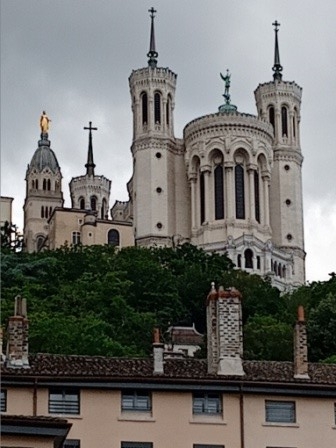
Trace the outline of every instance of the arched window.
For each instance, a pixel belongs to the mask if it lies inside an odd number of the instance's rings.
[[[147,93],[143,92],[141,96],[142,110],[142,124],[145,125],[148,123],[148,100]]]
[[[276,275],[277,275],[277,271],[278,265],[276,261],[275,261],[273,266],[273,270],[275,274]]]
[[[38,189],[39,188],[38,183],[38,179],[36,179],[35,184],[35,188]]]
[[[169,94],[168,96],[166,106],[166,124],[169,125],[170,121],[170,117],[171,103],[171,99]]]
[[[205,188],[204,177],[204,173],[201,173],[200,176],[200,217],[201,225],[205,220]]]
[[[36,240],[36,249],[38,253],[42,248],[44,244],[44,239],[46,239],[42,236],[38,236]]]
[[[273,259],[271,259],[271,270],[273,273],[274,268]]]
[[[283,266],[282,271],[282,277],[285,278],[286,278],[286,266]]]
[[[241,268],[241,254],[238,254],[237,259],[237,267],[240,268]]]
[[[245,268],[249,268],[253,269],[253,253],[251,249],[246,249],[244,253],[245,259]]]
[[[282,135],[284,136],[288,136],[288,125],[287,108],[284,106],[283,105],[281,109],[281,113],[282,131]]]
[[[81,236],[80,232],[75,231],[73,232],[72,233],[72,243],[73,245],[77,245],[80,244],[80,236]]]
[[[105,217],[107,210],[107,202],[105,198],[102,200],[101,215],[101,219],[105,219]]]
[[[35,182],[33,179],[31,185],[32,185],[32,189],[35,189]]]
[[[224,219],[224,202],[223,179],[223,168],[221,165],[217,165],[214,171],[214,182],[215,204],[215,220]]]
[[[245,219],[245,198],[244,175],[244,170],[243,166],[239,165],[235,165],[235,186],[236,208],[236,218],[239,219]]]
[[[47,187],[46,186],[47,184],[46,179],[43,179],[43,190],[46,190]]]
[[[49,178],[47,181],[47,188],[50,192],[51,188],[51,181]]]
[[[255,205],[255,218],[258,223],[260,223],[260,201],[259,182],[259,175],[258,171],[254,171],[254,185]]]
[[[278,269],[278,276],[281,277],[282,277],[282,267],[280,263],[279,262]]]
[[[269,121],[270,123],[273,127],[275,130],[275,119],[274,108],[272,105],[269,109]]]
[[[52,208],[50,205],[49,210],[49,216],[51,216],[52,212]]]
[[[45,208],[45,218],[48,218],[49,214],[49,210],[47,206]]]
[[[120,244],[120,236],[118,231],[114,229],[110,229],[108,233],[108,244],[114,246],[119,246]]]
[[[84,210],[85,208],[85,202],[84,198],[80,198],[79,201],[79,206],[81,210]]]
[[[161,124],[161,94],[158,92],[157,91],[154,95],[154,120],[155,124]]]
[[[261,261],[260,256],[255,257],[257,258],[257,269],[260,270],[261,268]]]
[[[44,206],[41,206],[41,218],[44,218]]]
[[[90,201],[91,205],[91,209],[92,211],[96,211],[97,203],[97,198],[94,196],[92,196]]]

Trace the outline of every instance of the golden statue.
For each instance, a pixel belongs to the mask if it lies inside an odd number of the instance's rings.
[[[44,110],[40,118],[40,123],[41,133],[47,133],[49,129],[49,122],[51,122],[51,121],[48,116],[47,116],[45,111]]]

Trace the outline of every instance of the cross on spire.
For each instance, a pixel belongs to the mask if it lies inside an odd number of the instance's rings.
[[[155,42],[154,21],[155,13],[157,12],[153,7],[147,11],[150,13],[151,22],[150,39],[150,46],[149,51],[147,54],[148,59],[149,57],[148,63],[149,67],[156,67],[157,65],[157,60],[158,54],[156,50]]]
[[[87,169],[86,174],[92,176],[94,176],[94,169],[96,165],[94,164],[93,157],[92,138],[92,130],[98,130],[98,128],[96,127],[92,127],[92,123],[90,120],[89,125],[89,127],[84,127],[84,130],[89,130],[89,138],[88,153],[87,164],[86,162],[85,166]]]
[[[275,36],[275,44],[274,61],[274,65],[272,68],[273,72],[274,72],[273,76],[274,80],[276,80],[281,81],[282,77],[282,73],[283,68],[280,63],[280,58],[278,42],[278,33],[280,24],[276,19],[275,21],[272,25],[274,26]]]

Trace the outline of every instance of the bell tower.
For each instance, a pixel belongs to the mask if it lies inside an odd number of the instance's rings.
[[[259,117],[269,122],[273,127],[274,133],[273,148],[273,164],[270,187],[270,216],[273,242],[276,247],[292,255],[293,261],[291,273],[293,284],[299,285],[305,282],[305,262],[303,216],[302,179],[302,166],[303,158],[300,145],[300,115],[302,88],[293,81],[283,81],[282,76],[283,68],[280,63],[280,57],[278,39],[279,24],[276,20],[273,24],[275,32],[275,42],[273,74],[273,81],[259,85],[255,91],[255,97]]]
[[[154,26],[155,8],[149,10],[151,20],[150,35],[150,42],[147,67],[132,71],[129,80],[133,117],[133,140],[131,148],[133,159],[133,187],[132,198],[134,217],[134,228],[136,244],[141,246],[160,245],[168,246],[172,245],[174,235],[179,234],[184,236],[188,233],[186,220],[182,223],[178,222],[179,206],[182,210],[181,198],[188,196],[183,154],[183,141],[177,141],[174,136],[174,119],[173,115],[175,99],[176,75],[170,69],[157,66],[158,53],[156,49]]]
[[[38,146],[27,168],[26,175],[26,195],[24,205],[24,240],[25,250],[29,252],[39,251],[48,246],[48,237],[49,229],[48,220],[56,207],[63,207],[64,202],[61,184],[62,180],[62,174],[55,154],[51,148],[48,133],[50,120],[44,111],[40,118],[41,138],[38,142]]]

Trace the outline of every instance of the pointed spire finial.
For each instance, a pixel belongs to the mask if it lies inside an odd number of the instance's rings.
[[[148,65],[151,67],[156,67],[157,65],[157,60],[158,54],[156,50],[155,42],[154,21],[155,13],[157,12],[153,7],[147,11],[150,13],[151,21],[150,42],[150,46],[149,51],[147,54],[148,58],[149,56]]]
[[[96,165],[94,164],[93,157],[92,137],[92,130],[96,130],[99,128],[93,127],[92,128],[92,123],[90,120],[89,125],[89,127],[84,127],[84,130],[89,130],[89,137],[88,154],[87,163],[85,164],[86,170],[87,168],[86,174],[90,176],[94,176],[94,169]]]
[[[274,26],[275,36],[275,46],[274,61],[274,65],[272,68],[273,72],[274,72],[273,76],[274,80],[278,80],[281,81],[282,77],[282,73],[283,68],[280,63],[280,58],[278,42],[278,34],[280,23],[276,20],[272,25]]]

